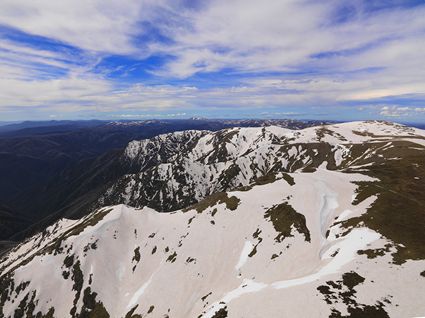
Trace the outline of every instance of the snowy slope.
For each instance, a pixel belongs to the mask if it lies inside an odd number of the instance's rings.
[[[121,205],[103,209],[79,221],[64,220],[46,231],[44,239],[41,234],[15,250],[2,263],[2,272],[7,273],[18,264],[24,264],[11,271],[15,290],[7,294],[9,299],[2,308],[4,317],[12,317],[17,307],[28,294],[33,295],[34,313],[46,314],[53,307],[55,317],[68,317],[74,305],[76,315],[95,311],[108,313],[110,317],[123,317],[130,313],[150,317],[328,317],[334,311],[344,315],[350,310],[360,311],[366,308],[378,316],[385,313],[395,317],[424,315],[425,279],[419,275],[425,268],[425,261],[410,261],[398,266],[391,265],[391,254],[373,259],[356,253],[360,250],[384,247],[392,242],[367,227],[354,228],[341,237],[346,230],[337,221],[363,214],[377,197],[371,197],[358,205],[353,205],[353,194],[356,188],[352,181],[371,180],[363,175],[329,171],[321,168],[313,173],[293,173],[294,185],[282,179],[269,184],[255,186],[247,191],[229,192],[223,202],[209,202],[211,206],[168,214],[158,213],[149,208],[139,210]],[[279,227],[279,222],[273,222],[267,214],[280,204],[289,205],[297,213],[286,215],[288,226]],[[326,288],[329,284],[341,285],[329,301]],[[345,288],[354,294],[346,299],[340,294]],[[347,275],[361,281],[342,283]],[[15,286],[24,285],[18,293]]]
[[[159,203],[166,202],[166,194],[176,198],[185,208],[162,214],[150,207],[136,208],[123,205],[106,206],[79,220],[63,219],[15,248],[0,260],[0,317],[11,317],[250,317],[412,317],[425,315],[425,194],[425,152],[423,131],[382,122],[358,122],[307,129],[296,132],[277,127],[232,129],[214,133],[189,131],[131,143],[122,158],[140,167],[140,174],[127,176],[127,182],[115,187],[137,203],[146,202],[139,198],[151,190],[163,194],[151,197]],[[233,165],[241,168],[224,183],[221,175]]]
[[[294,130],[273,126],[261,128],[233,128],[215,132],[188,131],[163,135],[147,140],[131,142],[125,150],[122,160],[130,162],[133,167],[137,167],[138,173],[125,175],[108,189],[100,199],[96,207],[123,203],[136,207],[148,206],[161,211],[172,211],[198,201],[210,194],[219,191],[229,191],[241,186],[247,186],[259,178],[278,172],[291,172],[303,169],[314,169],[327,161],[329,169],[342,169],[357,164],[364,164],[377,161],[378,152],[382,152],[391,148],[394,142],[405,140],[425,147],[425,131],[391,123],[374,121],[375,122],[356,122],[307,128],[302,130]],[[368,143],[367,150],[360,145]]]

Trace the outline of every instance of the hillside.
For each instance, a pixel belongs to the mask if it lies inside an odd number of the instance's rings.
[[[420,156],[422,147],[425,143],[422,130],[383,122],[356,122],[332,125],[312,127],[301,130],[290,130],[286,128],[272,126],[261,128],[232,128],[212,133],[203,131],[186,131],[162,135],[149,139],[130,142],[119,160],[132,168],[108,189],[99,201],[97,207],[122,203],[137,207],[146,205],[161,211],[172,211],[196,202],[210,194],[220,191],[226,191],[251,184],[260,178],[272,180],[276,172],[313,171],[325,162],[327,169],[338,170],[372,164],[377,167],[381,163],[390,164],[386,159],[394,160],[397,156],[396,151],[402,151],[415,156]],[[414,149],[418,143],[420,148]]]
[[[307,128],[297,131],[280,127],[234,128],[213,132],[193,130],[162,135],[146,140],[131,142],[116,160],[127,163],[128,170],[95,201],[92,213],[78,220],[62,219],[13,249],[0,260],[0,316],[9,317],[285,317],[408,317],[425,315],[425,194],[425,131],[385,122],[356,122]]]
[[[154,120],[132,121],[64,121],[26,122],[2,126],[0,130],[0,205],[7,205],[12,214],[24,216],[29,222],[17,224],[13,231],[0,232],[0,239],[12,239],[19,240],[64,216],[79,217],[87,213],[87,208],[104,191],[104,187],[126,173],[132,172],[125,163],[117,161],[121,151],[131,140],[151,138],[161,134],[192,129],[214,131],[236,126],[260,126],[272,123],[276,125],[298,129],[320,124],[316,121],[274,120],[270,121],[260,120],[205,120]],[[0,214],[0,224],[3,222]],[[78,209],[78,216],[74,215]]]

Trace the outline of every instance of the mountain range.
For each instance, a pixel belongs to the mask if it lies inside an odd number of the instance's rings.
[[[239,126],[261,126],[273,124],[297,129],[319,124],[321,123],[316,121],[270,120],[223,120],[191,119],[185,120],[102,121],[67,121],[25,122],[0,126],[0,240],[18,241],[44,228],[64,215],[71,218],[73,214],[83,215],[88,210],[83,208],[96,199],[103,188],[127,171],[127,167],[117,160],[128,143],[133,140],[149,138],[165,133],[191,129],[215,131],[225,128]]]
[[[96,164],[103,175],[114,175],[89,196],[76,196],[76,204],[52,216],[40,231],[4,253],[0,261],[0,316],[5,317],[274,317],[412,317],[425,315],[425,194],[425,131],[389,122],[369,121],[314,126],[296,130],[280,126],[225,128],[217,131],[187,130],[163,134],[151,138],[131,141],[123,150],[118,150]],[[81,181],[91,174],[89,170],[80,175]],[[102,184],[101,179],[86,184]]]

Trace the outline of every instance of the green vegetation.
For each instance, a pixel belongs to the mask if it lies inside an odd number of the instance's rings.
[[[292,237],[293,235],[291,229],[292,224],[296,228],[298,232],[303,234],[306,241],[311,242],[310,233],[306,225],[305,216],[295,211],[287,202],[284,202],[271,208],[266,211],[264,217],[272,222],[275,229],[279,234],[275,238],[276,242],[281,242],[287,237]]]
[[[286,173],[281,174],[283,175],[283,178],[288,184],[292,186],[295,185],[295,182],[293,177]]]
[[[215,313],[212,317],[213,318],[224,318],[228,317],[228,315],[227,306],[225,307],[220,309],[216,312]]]
[[[6,301],[10,301],[10,297],[12,293],[15,289],[15,285],[14,280],[12,274],[8,273],[6,274],[1,276],[0,279],[0,316],[4,315],[3,314],[3,308]]]
[[[276,181],[276,177],[275,173],[269,173],[260,177],[255,180],[254,185],[264,185],[272,183]]]
[[[80,299],[82,287],[83,286],[84,278],[83,274],[80,267],[80,262],[79,260],[73,265],[72,270],[72,276],[71,278],[74,282],[73,287],[72,289],[76,291],[76,293],[73,302],[73,306],[70,312],[71,316],[73,317],[77,317],[76,313],[78,300]]]
[[[207,197],[201,201],[197,203],[192,206],[185,209],[182,211],[186,212],[192,209],[194,209],[199,213],[201,213],[208,208],[216,205],[224,203],[225,204],[227,209],[232,210],[236,210],[236,209],[239,204],[240,200],[236,197],[234,196],[228,197],[228,194],[224,192],[218,192]]]
[[[221,187],[223,189],[229,189],[233,188],[238,185],[233,184],[233,181],[241,171],[241,170],[238,165],[234,164],[229,167],[230,168],[225,169],[219,177],[217,182]]]
[[[140,261],[141,257],[140,251],[140,247],[138,247],[134,249],[134,257],[133,255],[132,261],[134,261],[138,263]]]
[[[138,247],[134,249],[134,255],[132,259],[132,264],[133,262],[135,263],[132,268],[133,273],[134,272],[137,266],[140,261],[141,257],[140,251],[140,247]]]
[[[303,172],[308,173],[314,172],[322,163],[327,162],[327,169],[332,170],[336,170],[337,168],[334,156],[334,152],[335,150],[332,145],[324,142],[318,142],[314,143],[300,143],[284,145],[278,150],[281,157],[289,161],[289,163],[286,169],[282,168],[275,172],[281,172],[288,173],[300,170]],[[290,150],[294,148],[299,150],[303,154],[299,154],[294,157],[289,157]],[[290,184],[294,181],[284,175],[285,180]]]
[[[34,291],[33,291],[30,298],[30,293],[27,293],[23,299],[20,302],[17,308],[15,309],[13,317],[16,318],[53,318],[54,316],[54,308],[50,308],[48,312],[46,314],[42,314],[41,312],[34,313],[36,304],[37,304],[36,296],[36,292]]]
[[[385,248],[374,249],[360,250],[357,253],[357,254],[362,255],[366,255],[367,257],[367,258],[371,259],[375,258],[379,256],[383,256],[390,251],[391,245],[392,244],[387,244],[386,243]]]
[[[424,150],[420,150],[417,144],[405,141],[392,141],[393,147],[383,150],[382,155],[386,158],[403,158],[399,160],[384,160],[379,164],[368,167],[368,171],[363,173],[380,180],[373,182],[358,182],[359,188],[354,204],[358,204],[372,195],[377,195],[377,198],[365,214],[342,222],[342,226],[348,229],[359,226],[361,223],[394,242],[394,246],[397,251],[393,253],[393,263],[402,264],[409,259],[416,260],[425,259],[425,238],[424,234],[425,224],[425,197],[423,192],[425,188],[425,161]],[[347,170],[347,172],[356,172],[356,170]],[[374,156],[367,161],[374,160]],[[375,155],[379,156],[380,152]]]
[[[202,301],[205,301],[207,297],[211,295],[212,293],[213,292],[209,292],[209,293],[202,297],[201,298]]]
[[[34,257],[42,255],[47,254],[53,253],[55,255],[63,253],[64,249],[62,246],[63,241],[72,236],[77,235],[83,231],[86,227],[95,225],[105,217],[113,209],[102,209],[95,212],[84,218],[82,222],[68,230],[56,238],[51,242],[41,249],[27,258],[23,258],[22,261],[17,263],[14,267],[9,270],[9,272],[12,272],[21,266],[28,264]]]
[[[186,260],[187,265],[189,263],[195,262],[196,264],[196,259],[191,257],[188,257]]]
[[[257,252],[257,250],[258,242],[253,248],[249,254],[248,253],[248,257],[253,257]]]
[[[380,318],[389,317],[387,313],[384,309],[384,305],[379,299],[374,306],[357,303],[355,296],[356,296],[357,291],[353,288],[362,283],[366,280],[354,271],[342,274],[342,280],[336,281],[327,281],[326,285],[322,285],[316,288],[324,297],[324,299],[329,306],[341,302],[347,306],[348,315],[342,315],[340,311],[332,307],[330,318],[334,318],[369,318]],[[389,298],[383,298],[383,301],[390,303]]]
[[[66,268],[70,268],[73,265],[74,261],[74,256],[73,254],[71,255],[67,255],[65,258],[63,263]]]
[[[139,305],[135,305],[125,316],[124,318],[142,318],[142,315],[136,314],[134,314],[135,310],[137,309]]]
[[[169,255],[166,261],[169,262],[173,263],[175,262],[177,257],[177,253],[175,252],[174,252],[170,255]]]
[[[85,253],[86,253],[90,250],[94,250],[97,249],[97,244],[98,240],[97,240],[94,242],[90,243],[90,242],[86,244],[86,245],[83,250],[84,252]],[[83,254],[85,255],[87,254]]]
[[[321,126],[321,127],[316,129],[316,134],[318,138],[319,142],[320,141],[327,135],[333,136],[341,141],[347,141],[346,138],[341,135],[340,134],[329,129],[325,126]]]
[[[258,227],[255,232],[252,234],[253,238],[258,240],[257,244],[256,244],[248,255],[248,257],[252,257],[257,253],[257,249],[258,245],[264,240],[259,236],[262,232]]]
[[[110,316],[103,304],[104,303],[96,301],[96,299],[97,293],[91,291],[90,287],[88,287],[84,290],[83,301],[83,305],[80,314],[77,316],[80,318],[109,318]]]

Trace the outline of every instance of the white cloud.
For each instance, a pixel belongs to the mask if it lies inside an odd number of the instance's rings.
[[[131,42],[132,36],[142,31],[137,27],[137,23],[140,19],[145,8],[149,6],[149,1],[115,0],[95,0],[91,1],[71,0],[52,1],[48,0],[2,0],[0,4],[0,23],[23,31],[27,33],[41,36],[64,42],[86,50],[111,53],[127,53],[134,52],[134,47]]]
[[[425,112],[425,108],[416,107],[400,106],[382,106],[380,110],[379,114],[386,117],[405,117],[414,116],[419,114]]]
[[[314,71],[310,74],[298,76],[285,75],[284,79],[276,78],[263,78],[264,84],[257,81],[256,85],[266,84],[271,88],[295,89],[306,95],[306,99],[317,99],[333,104],[340,102],[368,100],[408,94],[421,94],[425,92],[425,68],[422,67],[425,49],[425,6],[372,12],[364,12],[361,0],[357,1],[358,7],[355,17],[344,23],[336,24],[330,22],[335,11],[336,2],[305,2],[265,0],[261,2],[248,0],[229,1],[219,0],[210,2],[200,10],[183,11],[181,18],[187,22],[178,27],[173,25],[162,28],[175,41],[175,45],[155,48],[175,55],[176,59],[169,63],[159,74],[185,78],[195,73],[216,71],[227,68],[235,69],[241,73],[260,72]],[[331,52],[319,58],[314,57],[323,52]]]
[[[228,67],[245,71],[290,70],[308,60],[309,55],[328,49],[332,43],[331,33],[321,31],[320,25],[328,14],[331,8],[326,5],[288,1],[261,1],[244,0],[228,1],[220,0],[208,2],[201,10],[182,11],[179,18],[185,22],[178,27],[171,24],[163,28],[163,32],[175,41],[175,45],[157,48],[176,55],[176,60],[170,63],[166,70],[172,75],[184,77],[200,71],[213,71]]]
[[[342,23],[335,23],[335,8],[341,4],[337,1],[216,0],[197,3],[197,7],[182,7],[183,1],[155,0],[95,0],[91,1],[73,0],[52,1],[48,0],[5,0],[0,2],[0,23],[30,34],[42,36],[80,48],[82,52],[43,50],[0,37],[0,110],[12,107],[37,107],[69,112],[90,109],[106,112],[117,110],[158,109],[209,107],[251,107],[255,109],[267,106],[332,106],[349,102],[355,103],[403,95],[423,95],[425,91],[425,70],[422,66],[425,56],[425,6],[389,9],[372,12],[365,10],[362,1],[355,1],[356,9],[352,18]],[[122,84],[92,70],[102,58],[112,54],[122,54],[141,59],[151,55],[163,54],[175,57],[152,72],[166,79],[170,77],[186,78],[198,73],[213,72],[231,68],[236,79],[232,87],[215,87],[212,80],[206,88],[189,85],[162,85]],[[388,104],[376,106],[382,116],[402,116],[413,113],[424,114],[423,110]],[[151,30],[146,25],[154,26],[156,32],[170,39],[165,43],[157,40],[155,35],[148,41]],[[270,71],[275,75],[262,75]]]
[[[211,1],[201,10],[182,11],[179,18],[185,22],[177,26],[173,24],[164,26],[161,30],[175,41],[175,45],[162,47],[165,52],[175,54],[177,59],[169,64],[167,70],[172,75],[183,77],[202,71],[211,71],[228,67],[245,71],[286,71],[303,69],[306,65],[309,69],[318,67],[344,71],[367,67],[387,66],[408,56],[423,57],[422,51],[411,50],[399,41],[407,37],[414,39],[424,39],[423,30],[425,26],[425,7],[365,14],[360,9],[356,18],[340,25],[331,23],[337,2],[283,1],[265,0],[260,2],[252,0],[241,0],[231,1],[219,0]],[[369,59],[354,58],[351,63],[352,56],[341,57],[337,54],[328,59],[318,60],[312,57],[323,52],[336,52],[363,49],[368,52],[378,40],[382,42],[379,47]],[[354,55],[361,55],[361,51]]]

